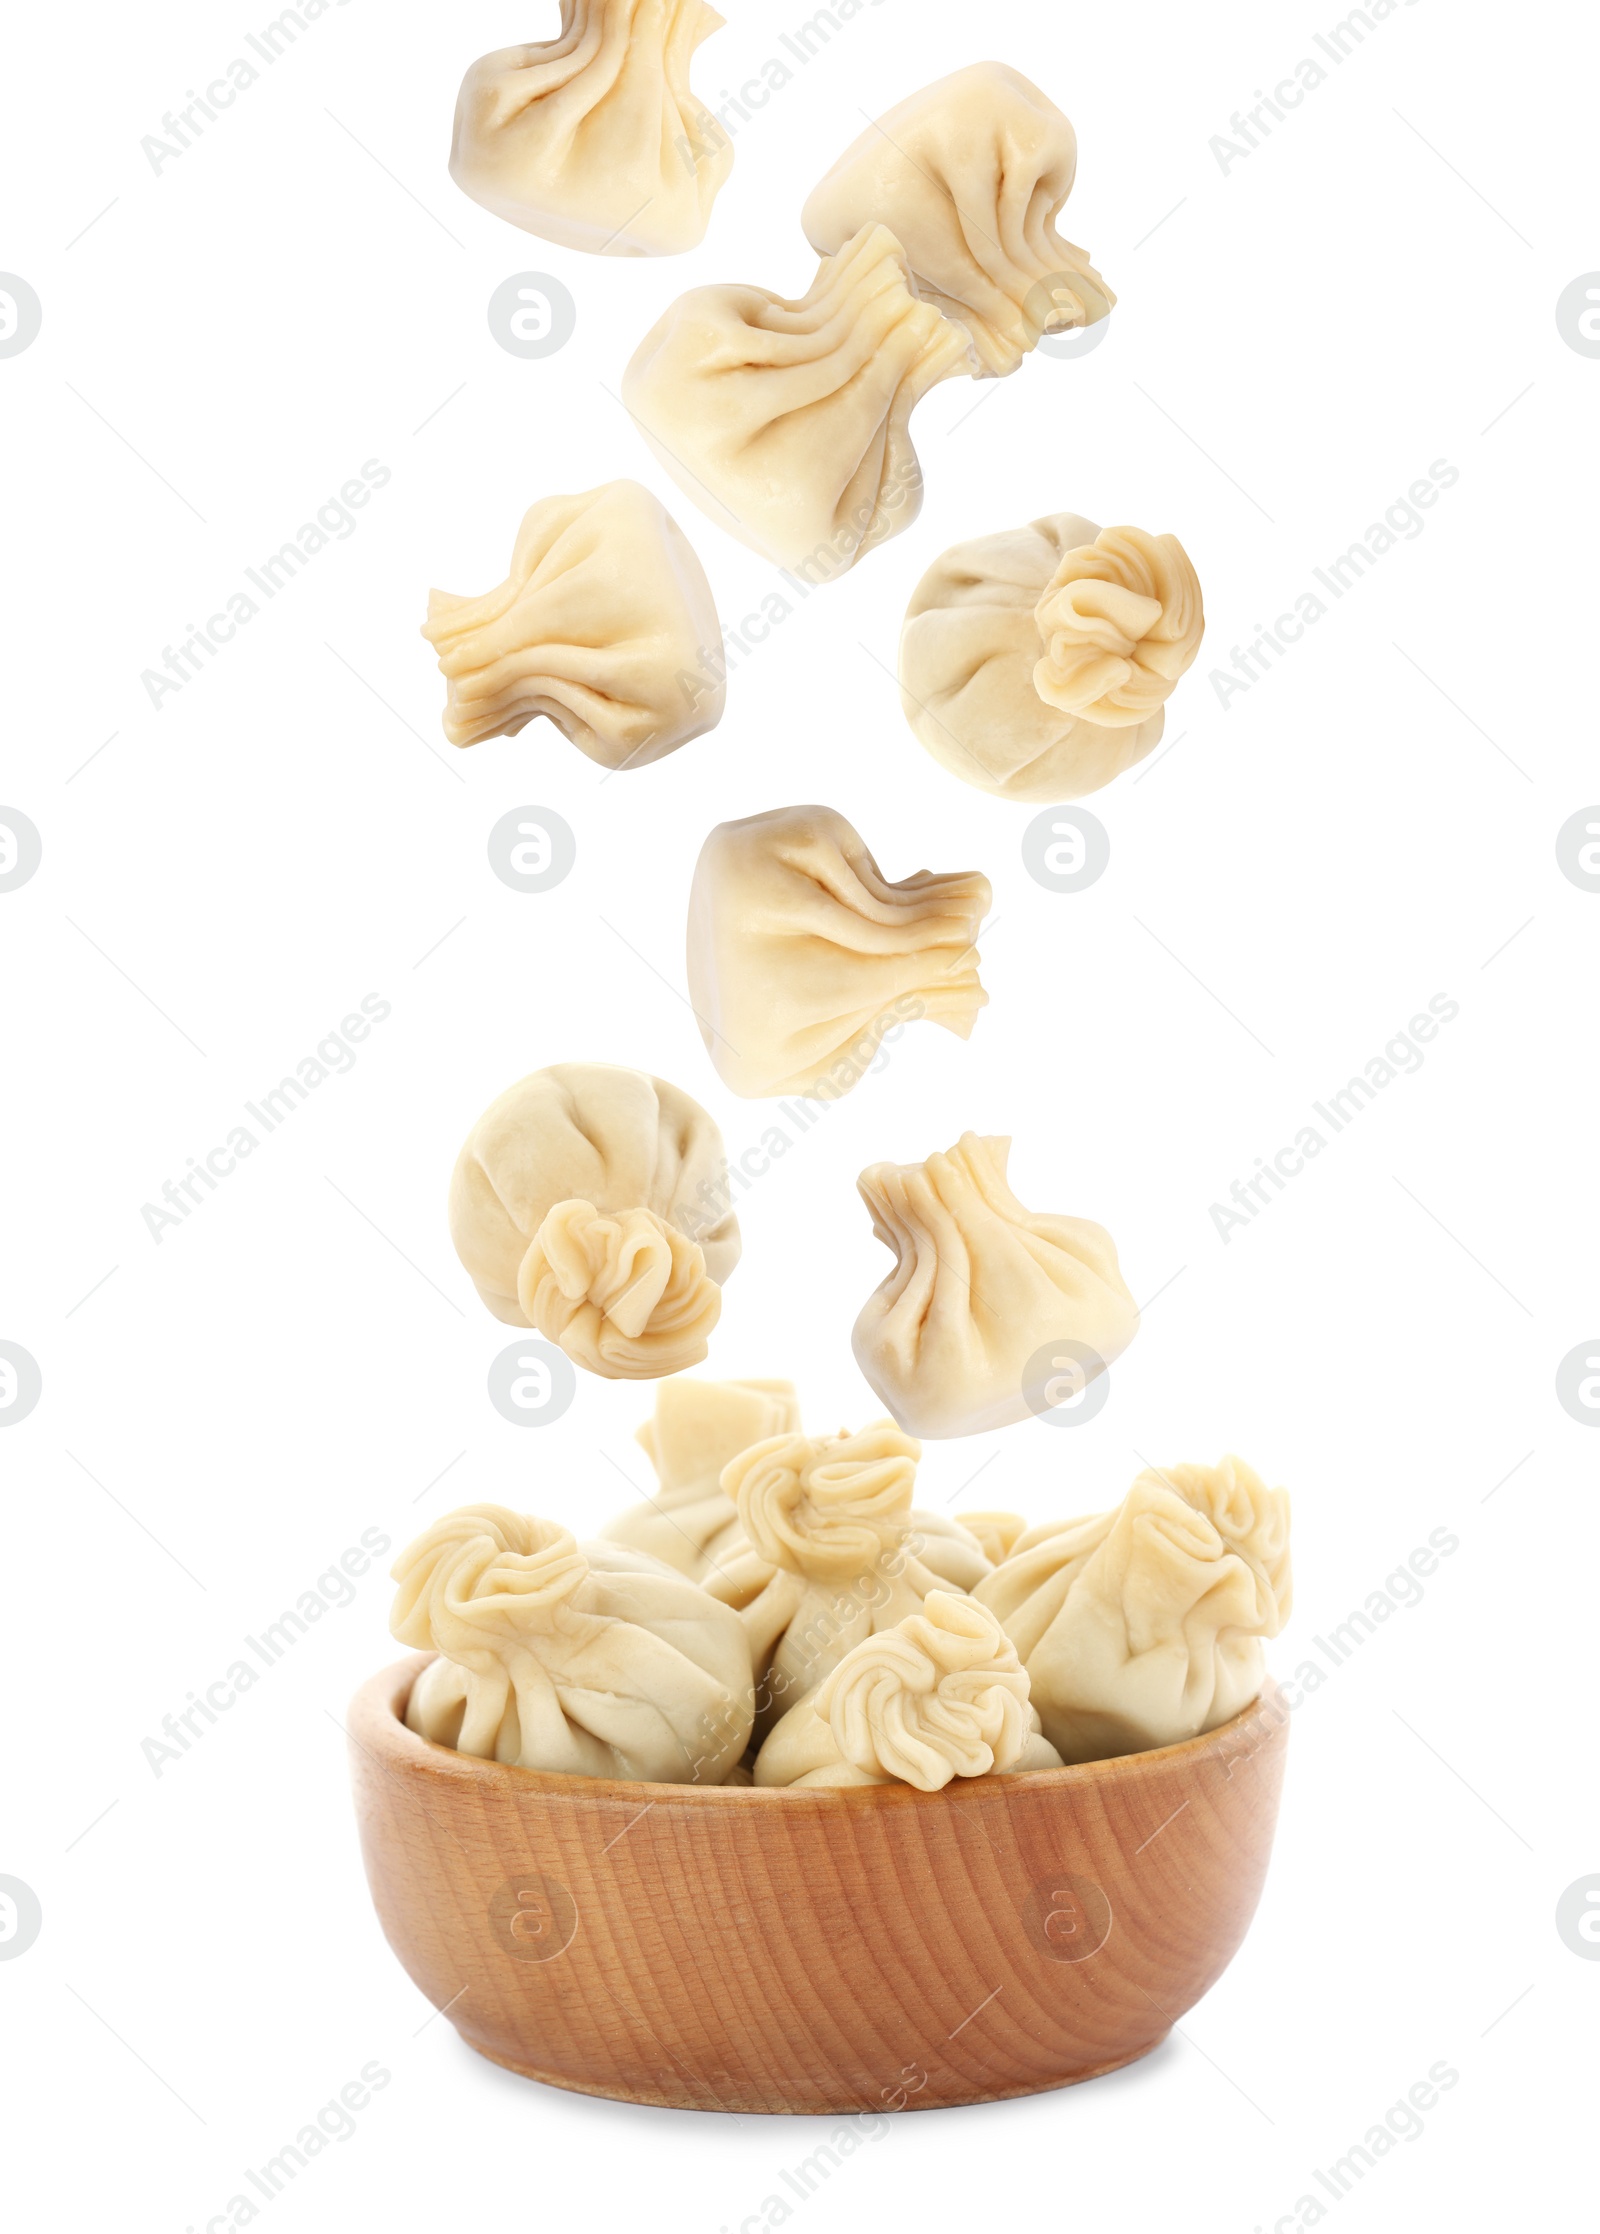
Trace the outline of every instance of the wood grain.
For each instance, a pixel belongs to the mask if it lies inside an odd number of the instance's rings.
[[[814,2114],[958,2105],[1042,2091],[1112,2070],[1149,2052],[1226,1967],[1252,1918],[1271,1853],[1289,1716],[1273,1689],[1224,1728],[1174,1748],[1032,1775],[960,1780],[931,1796],[900,1786],[835,1791],[703,1789],[550,1776],[487,1763],[427,1744],[402,1724],[420,1656],[384,1671],[356,1694],[349,1723],[356,1807],[369,1882],[383,1930],[412,1979],[476,2051],[525,2075],[577,2091],[659,2106]]]

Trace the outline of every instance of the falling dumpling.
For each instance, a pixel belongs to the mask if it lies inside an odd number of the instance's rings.
[[[756,1728],[763,1735],[787,1708],[815,1686],[854,1644],[920,1610],[929,1592],[949,1583],[922,1560],[912,1498],[919,1445],[886,1419],[858,1432],[815,1438],[790,1433],[750,1447],[724,1469],[723,1488],[737,1506],[742,1536],[726,1548],[702,1586],[743,1620],[756,1685]]]
[[[1081,249],[1059,237],[1053,222],[1073,186],[1078,149],[1071,122],[1027,77],[1003,64],[986,60],[921,89],[884,115],[855,141],[812,192],[801,215],[807,238],[820,254],[832,254],[863,224],[882,223],[903,243],[919,293],[965,325],[974,340],[981,373],[1000,376],[1014,371],[1044,332],[1089,326],[1106,317],[1116,300]]]
[[[860,1786],[902,1781],[924,1791],[939,1791],[954,1778],[1062,1766],[1059,1755],[1040,1733],[1040,1718],[1030,1704],[1028,1681],[1015,1649],[993,1614],[970,1598],[936,1590],[928,1594],[921,1612],[855,1646],[814,1691],[776,1724],[756,1757],[754,1780],[758,1786]]]
[[[868,226],[822,262],[809,293],[791,302],[752,285],[708,286],[679,297],[639,346],[624,377],[622,398],[665,469],[708,517],[763,555],[815,585],[844,573],[867,550],[907,528],[921,507],[921,471],[907,431],[913,407],[938,382],[974,367],[966,330],[916,295],[899,242],[883,226]]]
[[[924,871],[897,883],[886,880],[855,828],[831,808],[808,806],[777,810],[714,828],[700,853],[689,905],[688,978],[690,997],[710,1055],[726,1085],[747,1098],[795,1093],[832,1101],[850,1091],[877,1059],[879,1046],[911,1020],[926,1018],[966,1040],[987,997],[979,981],[975,938],[992,899],[988,879],[975,872],[937,875]]]
[[[406,1548],[391,1571],[399,1586],[390,1626],[401,1643],[440,1654],[413,1683],[405,1719],[416,1734],[461,1753],[546,1772],[677,1783],[720,1783],[746,1749],[753,1711],[747,1652],[739,1619],[688,1580],[644,1555],[606,1544],[580,1545],[559,1525],[484,1503],[448,1515]]]
[[[504,1092],[479,1118],[457,1159],[448,1198],[452,1240],[485,1305],[507,1324],[535,1327],[582,1367],[608,1378],[640,1379],[670,1375],[702,1360],[721,1309],[721,1288],[739,1259],[740,1244],[720,1134],[708,1114],[676,1086],[636,1071],[601,1064],[565,1064],[538,1071]]]
[[[689,88],[693,52],[725,20],[701,0],[562,0],[561,32],[555,40],[511,47],[484,56],[467,72],[457,103],[450,169],[457,184],[474,200],[519,228],[569,248],[621,256],[666,255],[692,248],[703,238],[714,200],[733,165],[730,137]]]
[[[969,1435],[1024,1420],[1031,1412],[1027,1374],[1050,1344],[1070,1345],[1078,1374],[1090,1381],[1129,1345],[1140,1323],[1109,1233],[1092,1221],[1028,1211],[1012,1192],[1005,1175],[1010,1141],[966,1133],[954,1148],[919,1165],[877,1164],[857,1181],[879,1239],[895,1252],[897,1265],[860,1311],[852,1336],[855,1358],[870,1385],[905,1429],[929,1440]]]
[[[1204,630],[1203,598],[1192,564],[1178,539],[1129,527],[1098,528],[1079,516],[1060,514],[948,549],[923,576],[908,606],[898,655],[903,712],[920,742],[947,770],[983,790],[1023,801],[1060,802],[1094,792],[1153,751],[1163,735],[1165,702],[1198,653]]]
[[[724,709],[720,624],[705,573],[686,537],[653,494],[631,480],[618,480],[580,495],[548,497],[531,507],[519,529],[509,577],[499,588],[474,599],[433,590],[423,634],[435,648],[448,687],[443,726],[450,743],[465,747],[498,735],[513,735],[544,714],[589,758],[613,770],[647,765],[716,725]]]
[[[710,1382],[683,1376],[662,1382],[657,1391],[654,1418],[636,1434],[658,1477],[657,1494],[621,1514],[601,1531],[604,1538],[650,1554],[698,1582],[714,1566],[725,1549],[742,1534],[735,1505],[719,1486],[723,1469],[749,1446],[800,1429],[799,1403],[792,1383],[780,1380]]]
[[[1277,1635],[1292,1608],[1288,1494],[1267,1488],[1243,1461],[1228,1456],[1216,1467],[1183,1465],[1143,1472],[1115,1511],[1036,1528],[1020,1539],[1007,1561],[977,1587],[975,1597],[998,1616],[1022,1657],[1045,1734],[1069,1763],[1173,1744],[1220,1726],[1257,1698],[1265,1678],[1262,1640]]]

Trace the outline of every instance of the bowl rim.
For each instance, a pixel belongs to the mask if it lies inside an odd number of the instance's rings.
[[[718,1785],[617,1779],[535,1770],[461,1753],[421,1737],[406,1725],[403,1714],[415,1681],[439,1654],[418,1652],[367,1677],[351,1699],[345,1729],[353,1745],[391,1765],[437,1778],[471,1781],[506,1795],[636,1805],[641,1798],[650,1805],[671,1801],[741,1807],[814,1805],[831,1809],[936,1804],[970,1796],[1022,1790],[1058,1793],[1144,1772],[1147,1768],[1221,1755],[1253,1720],[1284,1731],[1293,1713],[1281,1688],[1269,1673],[1256,1697],[1229,1720],[1193,1737],[1158,1748],[1054,1768],[954,1778],[936,1793],[900,1782],[858,1787]]]

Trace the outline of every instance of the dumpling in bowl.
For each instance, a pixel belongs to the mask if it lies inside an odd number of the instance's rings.
[[[994,1562],[983,1542],[962,1516],[954,1516],[915,1506],[912,1512],[912,1535],[907,1541],[921,1564],[952,1589],[966,1594],[991,1571]]]
[[[986,1511],[958,1513],[955,1517],[974,1537],[992,1566],[999,1567],[1009,1556],[1016,1543],[1027,1531],[1028,1524],[1023,1516],[1007,1511]]]
[[[1004,798],[1055,803],[1093,793],[1152,752],[1163,736],[1165,703],[1198,653],[1204,630],[1203,600],[1193,567],[1178,538],[1131,527],[1098,528],[1079,516],[1060,514],[949,549],[925,572],[908,606],[899,649],[900,694],[906,718],[925,750],[960,779]]]
[[[636,1438],[654,1466],[660,1485],[657,1496],[625,1511],[602,1529],[602,1537],[648,1553],[700,1582],[720,1569],[724,1556],[748,1544],[736,1504],[721,1479],[742,1454],[754,1445],[801,1433],[800,1405],[792,1383],[780,1380],[706,1381],[684,1375],[660,1384],[654,1418],[638,1430]],[[907,1546],[936,1577],[965,1592],[990,1571],[991,1562],[975,1533],[956,1517],[913,1508]]]
[[[1226,1723],[1258,1696],[1265,1678],[1263,1640],[1279,1633],[1292,1608],[1288,1494],[1267,1488],[1243,1461],[1227,1456],[1215,1467],[1183,1465],[1143,1472],[1116,1510],[1032,1529],[973,1595],[998,1616],[1021,1656],[1045,1733],[1067,1762],[1101,1759],[1179,1742]]]
[[[417,1735],[465,1754],[546,1772],[677,1783],[719,1783],[743,1753],[751,1731],[752,1705],[747,1656],[738,1618],[685,1579],[644,1555],[603,1544],[580,1545],[557,1524],[484,1503],[451,1513],[406,1548],[391,1571],[399,1587],[391,1618],[392,1633],[403,1643],[440,1655],[416,1678],[405,1721]]]
[[[623,400],[666,471],[707,516],[752,548],[813,586],[841,575],[865,552],[908,527],[921,507],[921,471],[909,437],[911,411],[932,386],[974,366],[966,330],[916,295],[899,242],[883,226],[868,226],[822,262],[809,293],[792,301],[750,285],[703,286],[680,297],[639,345],[623,377]]]
[[[920,1556],[912,1497],[919,1446],[886,1419],[858,1432],[818,1438],[795,1434],[773,1438],[742,1453],[723,1473],[723,1486],[737,1506],[742,1538],[727,1547],[703,1585],[719,1601],[736,1609],[744,1625],[756,1688],[756,1729],[762,1735],[858,1643],[920,1610],[929,1592],[947,1584]]]
[[[657,1390],[654,1416],[636,1434],[658,1477],[658,1495],[624,1511],[601,1531],[604,1538],[650,1554],[698,1582],[715,1567],[722,1553],[742,1535],[735,1505],[719,1486],[723,1469],[750,1445],[800,1429],[799,1403],[793,1384],[784,1380],[706,1381],[685,1376],[664,1381]]]
[[[869,1070],[886,1035],[897,1037],[907,1020],[928,1019],[966,1040],[987,997],[979,981],[975,939],[991,900],[990,882],[975,871],[938,876],[925,870],[896,884],[885,878],[859,835],[843,816],[824,806],[778,809],[714,828],[700,852],[689,903],[687,984],[702,1036],[723,1081],[743,1097],[800,1094],[833,1101],[851,1090]]]
[[[463,748],[498,735],[513,735],[543,714],[589,758],[613,770],[647,765],[717,725],[726,698],[719,661],[721,629],[709,584],[691,544],[653,494],[631,480],[619,480],[576,496],[546,497],[531,508],[520,525],[507,581],[479,598],[432,591],[423,634],[435,648],[448,688],[443,724],[448,741]]]
[[[1062,1766],[1060,1756],[1042,1735],[1017,1652],[991,1612],[971,1598],[933,1590],[919,1613],[855,1646],[814,1691],[790,1710],[771,1731],[756,1759],[754,1781],[759,1786],[868,1786],[900,1781],[924,1791],[942,1790],[953,1778]]]
[[[1014,371],[1043,334],[1091,325],[1106,317],[1116,300],[1083,251],[1057,234],[1054,221],[1072,188],[1077,162],[1076,136],[1067,117],[1021,73],[999,62],[984,60],[927,86],[886,113],[853,143],[809,196],[801,216],[808,240],[822,254],[834,254],[863,224],[884,224],[903,243],[919,294],[967,326],[983,375],[1003,375]]]
[[[570,248],[620,256],[663,255],[690,249],[703,238],[716,194],[733,166],[733,149],[727,133],[689,88],[689,68],[694,51],[724,20],[703,0],[562,0],[560,36],[551,41],[515,46],[487,54],[469,69],[459,94],[450,162],[451,176],[473,200],[525,231]]]
[[[1031,1212],[1016,1198],[1005,1177],[1010,1141],[966,1133],[952,1150],[910,1167],[881,1163],[861,1173],[858,1185],[880,1239],[897,1254],[895,1268],[862,1309],[852,1333],[854,1353],[865,1378],[904,1428],[930,1440],[968,1435],[1022,1421],[1032,1410],[1028,1373],[1048,1344],[1070,1345],[1081,1377],[1091,1381],[1131,1343],[1140,1321],[1109,1233],[1089,1220]]]
[[[452,1239],[487,1308],[508,1324],[535,1327],[583,1368],[609,1378],[646,1379],[672,1374],[703,1359],[721,1308],[721,1288],[741,1253],[721,1137],[709,1115],[676,1086],[636,1071],[601,1064],[566,1064],[536,1072],[501,1094],[477,1121],[456,1162],[448,1199]]]

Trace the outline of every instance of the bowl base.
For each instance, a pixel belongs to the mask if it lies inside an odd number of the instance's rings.
[[[566,2091],[640,2106],[730,2114],[760,2114],[826,2117],[893,2114],[877,2103],[851,2099],[806,2102],[744,2094],[736,2100],[717,2100],[708,2086],[688,2081],[680,2088],[661,2087],[628,2089],[615,2085],[597,2085],[522,2062],[488,2048],[460,2030],[462,2042],[485,2059],[525,2079]],[[1165,2030],[1134,2051],[1068,2075],[1016,2085],[946,2093],[927,2100],[907,2100],[907,2110],[940,2109],[978,2105],[1057,2091],[1127,2068],[1153,2052],[1169,2036]]]

